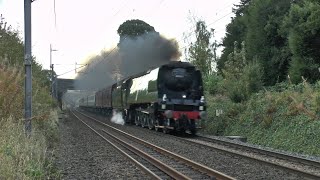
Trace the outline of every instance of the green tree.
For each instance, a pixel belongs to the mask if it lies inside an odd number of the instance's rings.
[[[19,33],[10,26],[7,26],[7,24],[1,14],[0,19],[0,61],[6,60],[5,61],[7,62],[3,62],[1,63],[15,64],[19,65],[23,64],[24,51],[24,47],[23,43],[19,37]]]
[[[310,82],[314,82],[320,79],[320,74],[319,70],[320,64],[320,6],[319,1],[306,0],[301,3],[293,4],[288,15],[284,21],[284,28],[287,33],[289,42],[289,46],[290,50],[293,55],[292,60],[290,64],[289,73],[291,79],[295,84],[302,81],[302,76]]]
[[[204,21],[198,21],[196,24],[196,28],[195,33],[196,37],[196,41],[190,45],[189,50],[189,56],[188,60],[193,64],[201,71],[205,78],[207,78],[212,72],[212,66],[215,60],[216,56],[215,51],[217,46],[216,42],[211,43],[210,41],[211,39],[214,35],[214,29],[208,30],[206,25]]]
[[[253,93],[257,92],[261,89],[263,85],[262,78],[263,73],[260,65],[257,60],[251,61],[248,62],[246,58],[246,53],[245,42],[240,43],[241,49],[235,48],[239,46],[236,41],[235,43],[233,52],[229,54],[228,60],[225,65],[223,72],[225,79],[225,85],[226,91],[232,101],[238,103],[247,100],[249,96]]]
[[[134,38],[138,36],[140,36],[146,33],[152,32],[156,32],[155,31],[154,27],[143,21],[138,19],[133,19],[135,20],[128,20],[121,24],[118,29],[117,32],[119,34],[120,38],[120,43],[125,39],[128,37],[130,38]]]
[[[222,51],[221,57],[218,59],[217,66],[218,72],[221,73],[223,68],[224,68],[225,63],[228,59],[229,54],[233,52],[235,48],[241,49],[240,43],[237,43],[237,47],[234,47],[236,41],[237,42],[242,42],[245,40],[246,32],[245,16],[247,16],[248,12],[248,7],[251,0],[241,0],[239,4],[240,5],[235,5],[235,8],[233,8],[233,12],[237,15],[236,16],[232,18],[230,23],[226,26],[226,34],[222,41],[221,47],[222,45],[224,48]]]
[[[250,60],[257,59],[262,66],[264,70],[264,82],[268,85],[273,85],[277,82],[280,82],[286,79],[289,60],[290,62],[291,55],[287,47],[287,38],[282,35],[279,30],[282,25],[283,20],[286,14],[289,10],[291,6],[291,0],[284,0],[280,1],[276,0],[256,0],[251,2],[248,8],[248,14],[246,17],[246,22],[247,32],[245,40],[247,45],[247,58]]]
[[[14,65],[22,67],[22,66],[24,62],[24,45],[20,37],[19,38],[19,33],[18,31],[13,29],[11,26],[7,26],[7,24],[1,14],[0,19],[0,60],[1,64],[5,64],[8,66],[16,66]],[[38,62],[37,64],[36,60],[34,56],[32,59],[32,69],[33,81],[37,81],[42,87],[50,85],[50,81],[47,77],[48,72],[45,69],[44,71],[42,67]]]

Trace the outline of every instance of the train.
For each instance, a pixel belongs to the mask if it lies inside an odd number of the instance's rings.
[[[206,116],[206,103],[204,95],[203,85],[201,72],[193,65],[188,62],[174,61],[148,70],[138,74],[122,79],[115,83],[79,100],[79,107],[83,109],[93,111],[106,115],[111,115],[113,111],[121,112],[124,120],[126,124],[133,124],[158,131],[162,130],[165,134],[173,131],[184,132],[190,131],[194,135],[201,126],[201,122]]]

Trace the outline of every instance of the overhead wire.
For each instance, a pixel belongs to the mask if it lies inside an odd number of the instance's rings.
[[[104,59],[106,59],[110,56],[109,55],[115,51],[116,48],[117,50],[117,46],[116,46],[105,56],[104,57],[104,58],[97,62],[95,65],[96,66],[103,62],[107,62],[109,61]],[[130,36],[126,35],[123,37],[123,42],[121,43],[124,43],[128,42],[128,39],[126,39]],[[157,7],[161,7],[159,6],[160,5],[166,0],[161,0],[159,3],[159,5]],[[114,16],[117,14],[119,14],[117,13],[121,10],[119,10]],[[125,16],[128,17],[128,16],[129,15]],[[155,7],[154,10],[156,9]],[[131,14],[133,13],[132,11]],[[154,12],[153,10],[152,12]],[[87,75],[86,73],[85,75]]]
[[[229,15],[233,13],[234,12],[230,12],[230,13],[224,15],[219,17],[219,18],[212,22],[207,25],[208,27],[223,19]],[[186,38],[187,38],[194,34],[195,32],[196,25],[193,26],[189,29],[192,29],[192,31],[186,34],[189,34],[185,37],[181,38],[178,42],[180,42]],[[236,0],[234,1],[223,8],[217,11],[216,14],[234,5],[235,1],[236,2],[240,0]]]
[[[215,24],[221,20],[227,17],[234,12],[229,12],[231,13],[228,13],[220,17],[207,25],[207,27],[209,27]],[[240,0],[236,0],[231,3],[228,3],[228,5],[221,9],[216,12],[216,14],[232,6],[234,6],[234,3],[238,2]],[[184,41],[195,33],[195,30],[194,30],[189,33],[186,33],[189,35],[186,35],[179,40],[178,43],[182,41]],[[181,49],[183,50],[191,45],[191,43],[186,43],[188,44],[180,48]],[[215,28],[214,31],[215,35],[218,31],[217,32]],[[193,29],[197,26],[196,25],[191,28]],[[220,31],[223,28],[219,28]]]
[[[104,60],[108,58],[110,54],[114,52],[117,47],[116,45],[105,57],[104,55],[104,58],[97,62],[95,65],[96,66],[103,62],[108,62],[108,60]],[[231,13],[228,13],[220,17],[214,21],[210,23],[207,25],[208,27],[211,26],[216,23],[225,18],[229,15],[233,13],[234,12],[229,12]],[[190,32],[186,37],[184,37],[178,41],[176,42],[178,43],[194,34],[196,32],[194,31]],[[235,0],[237,1],[234,1],[218,11],[216,12],[219,12],[231,6],[233,6],[233,3],[237,2],[239,0]],[[123,43],[127,41],[127,37],[129,36],[125,35],[124,38]],[[185,46],[179,49],[183,49],[191,45],[189,44]],[[162,4],[164,0],[161,0],[159,4]],[[113,16],[117,15],[120,10],[119,11]],[[196,27],[195,25],[194,27]],[[87,75],[86,73],[85,75]]]
[[[56,19],[56,0],[54,0],[54,16],[55,26],[55,30],[57,28]]]
[[[126,1],[128,0],[125,0],[123,4],[125,5],[121,6],[121,8],[119,8],[119,9],[116,13],[112,15],[110,19],[113,19],[123,8],[127,6]],[[64,75],[71,72],[81,68],[90,64],[91,63],[86,63],[88,64],[79,67],[73,68],[73,69],[59,75],[58,76]],[[108,56],[117,48],[115,47],[114,47],[111,52],[109,52],[107,56]],[[54,13],[56,19],[55,5],[55,0],[54,1]],[[55,27],[56,25],[56,20],[55,21]]]
[[[71,70],[58,75],[55,77],[61,76],[76,70],[88,65],[89,64],[85,64],[79,67],[75,68],[74,68]]]

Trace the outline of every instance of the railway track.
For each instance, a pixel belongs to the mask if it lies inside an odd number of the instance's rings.
[[[296,173],[306,178],[311,179],[320,179],[320,162],[304,158],[289,155],[277,152],[252,147],[240,144],[227,141],[220,140],[202,136],[191,137],[193,138],[176,137],[182,141],[186,141],[195,145],[202,146],[206,148],[211,148],[211,149],[229,153],[235,155],[243,157],[260,162],[271,165],[271,166],[275,166],[282,169]]]
[[[152,144],[122,131],[109,125],[102,122],[92,117],[78,111],[71,113],[80,120],[84,124],[102,138],[126,156],[133,162],[141,169],[153,179],[224,179],[235,179],[220,172],[185,158],[179,155]],[[89,118],[97,122],[95,125],[87,123],[85,119]],[[84,116],[86,118],[81,118],[80,116]]]

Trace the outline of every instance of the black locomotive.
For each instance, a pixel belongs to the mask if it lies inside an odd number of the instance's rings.
[[[123,117],[126,123],[133,123],[140,126],[158,130],[162,129],[166,133],[170,131],[189,131],[194,134],[197,128],[200,128],[200,122],[206,115],[206,106],[203,91],[201,72],[191,64],[187,62],[174,61],[140,74],[126,78],[116,83],[97,92],[93,96],[84,98],[80,100],[80,107],[94,109],[99,112],[105,114],[109,114],[113,110],[123,113]]]

